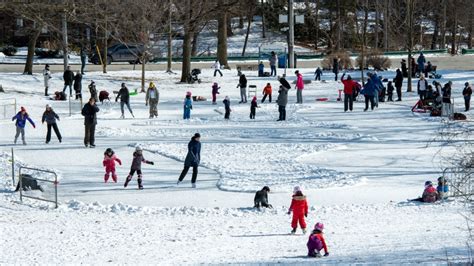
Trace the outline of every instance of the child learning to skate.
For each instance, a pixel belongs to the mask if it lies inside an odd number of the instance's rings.
[[[299,223],[304,235],[306,232],[306,224],[305,217],[307,217],[308,213],[308,204],[306,198],[306,197],[302,192],[299,186],[296,186],[293,191],[293,193],[291,205],[288,212],[288,216],[292,212],[293,212],[293,216],[291,224],[292,228],[291,234],[295,234]]]
[[[112,180],[116,183],[117,183],[117,179],[115,162],[118,162],[120,166],[122,163],[120,159],[116,156],[114,152],[111,148],[107,148],[104,154],[103,166],[104,166],[106,172],[104,176],[104,182],[107,183],[111,174]]]
[[[143,151],[141,147],[137,146],[134,153],[133,154],[133,159],[131,169],[129,175],[128,175],[124,185],[124,188],[126,188],[131,180],[136,171],[138,176],[137,180],[139,190],[143,189],[142,181],[142,177],[141,164],[144,163],[152,165],[154,165],[154,162],[146,160],[143,155]]]
[[[324,226],[321,222],[316,223],[316,224],[314,229],[309,237],[307,244],[308,252],[308,256],[311,257],[321,257],[321,255],[320,251],[324,249],[325,255],[324,253],[324,257],[329,255],[325,240],[323,236],[323,232]]]

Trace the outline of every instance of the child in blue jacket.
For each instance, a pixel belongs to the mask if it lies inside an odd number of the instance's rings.
[[[445,194],[449,192],[449,188],[447,179],[444,177],[442,176],[438,178],[438,184],[437,188],[438,196],[440,200],[445,198]]]
[[[184,108],[183,119],[190,119],[192,107],[191,92],[187,92],[186,97],[184,101]]]
[[[34,122],[31,119],[26,111],[25,107],[21,107],[19,112],[14,116],[13,115],[12,121],[16,121],[15,126],[16,124],[16,133],[14,141],[15,145],[19,136],[21,133],[23,145],[26,145],[25,136],[25,131],[26,121],[28,120],[33,127],[34,128],[36,127]]]

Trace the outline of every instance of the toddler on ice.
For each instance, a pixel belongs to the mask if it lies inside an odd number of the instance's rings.
[[[107,148],[104,154],[103,166],[105,167],[105,171],[106,171],[104,178],[104,182],[107,183],[110,176],[111,175],[112,175],[112,179],[116,184],[117,182],[117,178],[115,166],[115,162],[118,162],[120,166],[122,164],[121,160],[117,157],[116,156],[114,152],[111,148]]]
[[[139,190],[143,189],[142,181],[142,177],[141,164],[144,163],[152,165],[154,165],[154,162],[146,160],[143,156],[143,151],[141,147],[137,146],[135,151],[133,154],[133,159],[131,169],[129,174],[125,182],[124,187],[125,189],[128,185],[128,184],[131,180],[135,172],[137,172],[138,176],[137,181]]]

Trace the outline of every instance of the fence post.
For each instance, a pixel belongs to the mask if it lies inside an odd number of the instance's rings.
[[[12,178],[13,186],[15,186],[15,166],[14,151],[13,147],[11,148],[12,162]]]
[[[58,195],[57,186],[58,184],[57,179],[57,175],[58,174],[54,173],[55,179],[54,185],[55,191],[55,208],[58,208]]]
[[[22,199],[23,195],[23,191],[22,180],[21,168],[20,166],[19,173],[19,185],[20,197],[20,201],[23,202]]]

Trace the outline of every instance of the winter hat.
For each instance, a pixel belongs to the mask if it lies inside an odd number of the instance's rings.
[[[467,82],[463,85],[468,86],[469,86],[469,82]]]
[[[26,110],[22,105],[20,108],[20,112],[26,112]]]
[[[46,104],[46,108],[51,108],[52,110],[52,106],[50,104]]]
[[[262,190],[270,192],[270,188],[268,186],[264,186],[262,189]]]
[[[324,224],[319,222],[317,224],[316,222],[314,229],[319,231],[322,232],[324,228]]]
[[[192,92],[191,91],[187,91],[186,94],[186,96],[191,96],[192,94]]]
[[[149,87],[155,87],[155,84],[152,82],[150,82],[149,85]]]
[[[225,98],[226,100],[230,100],[229,96],[225,96]]]
[[[293,190],[293,193],[296,194],[297,192],[301,192],[301,190],[300,186],[295,186]]]
[[[141,151],[143,151],[142,147],[140,146],[136,146],[135,150],[136,152]]]
[[[255,95],[253,98],[253,101],[256,101],[257,99],[257,97]]]
[[[194,138],[200,138],[201,137],[200,133],[195,133],[194,136]]]
[[[433,186],[432,181],[426,181],[425,183],[425,187],[432,186],[432,184]]]
[[[107,155],[109,153],[114,154],[114,152],[112,148],[107,148],[105,152]]]

